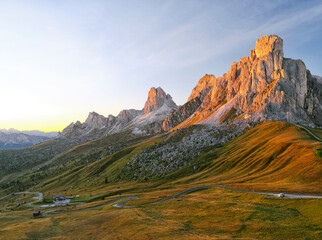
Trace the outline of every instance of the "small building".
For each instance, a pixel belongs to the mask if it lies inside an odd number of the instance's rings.
[[[34,211],[33,213],[33,217],[37,217],[41,215],[41,213],[38,209],[38,211]]]
[[[66,199],[65,195],[56,195],[53,199],[53,201],[61,201],[66,200]]]

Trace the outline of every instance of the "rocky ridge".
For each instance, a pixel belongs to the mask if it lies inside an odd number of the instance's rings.
[[[257,40],[255,48],[250,52],[250,56],[241,58],[239,62],[233,62],[228,72],[219,78],[208,74],[201,78],[189,97],[187,103],[179,107],[174,103],[171,96],[167,94],[159,87],[150,89],[147,100],[142,110],[122,110],[116,118],[110,114],[107,118],[94,112],[90,113],[88,117],[84,123],[77,122],[71,124],[63,130],[61,137],[74,138],[90,136],[87,140],[96,138],[129,129],[136,135],[152,134],[161,130],[166,131],[173,129],[186,127],[195,124],[209,124],[215,127],[227,122],[234,122],[245,127],[250,123],[271,120],[287,121],[312,126],[322,126],[322,82],[321,77],[311,75],[302,61],[284,58],[283,45],[283,40],[276,35],[264,36]]]
[[[156,88],[152,87],[149,92],[147,100],[142,110],[128,109],[130,110],[122,110],[117,116],[109,115],[106,117],[95,112],[90,112],[84,123],[77,121],[76,123],[72,123],[63,130],[59,137],[73,139],[82,137],[85,141],[91,140],[125,130],[131,130],[133,134],[140,135],[153,133],[162,130],[162,121],[170,115],[177,107],[170,95],[165,93],[161,87]]]
[[[144,106],[144,114],[148,114],[155,110],[160,109],[163,105],[167,105],[170,109],[173,108],[177,108],[176,104],[173,102],[172,97],[168,94],[165,93],[161,87],[156,88],[152,87],[149,92],[148,94],[148,98]]]
[[[246,128],[241,128],[234,125],[224,124],[216,128],[209,126],[201,126],[192,130],[187,136],[177,138],[180,133],[172,135],[169,139],[145,149],[130,160],[124,167],[121,175],[121,179],[142,180],[146,180],[150,178],[163,176],[173,172],[185,166],[191,166],[193,160],[217,146],[218,147],[244,132]],[[193,165],[194,170],[198,170],[198,165]]]
[[[228,72],[221,77],[211,78],[208,82],[202,78],[192,92],[188,100],[195,97],[199,94],[204,98],[198,109],[191,114],[186,120],[182,121],[179,127],[185,127],[194,124],[210,124],[217,127],[226,121],[243,120],[247,122],[254,122],[270,120],[277,120],[298,123],[313,126],[322,126],[322,87],[321,78],[316,76],[312,76],[302,61],[284,58],[283,45],[283,40],[274,34],[269,36],[264,36],[257,40],[255,49],[251,50],[250,56],[241,58],[239,62],[234,62],[231,66]],[[163,124],[164,131],[177,126],[181,119],[173,115],[168,118]],[[176,111],[182,111],[180,108]]]

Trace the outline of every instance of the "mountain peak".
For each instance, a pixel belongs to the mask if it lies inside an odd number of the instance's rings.
[[[144,113],[147,114],[153,111],[154,110],[161,108],[165,103],[171,108],[175,108],[177,107],[175,103],[173,102],[172,97],[168,94],[166,94],[164,90],[160,87],[156,88],[152,87],[149,92],[148,94],[148,98],[145,104],[144,109]]]
[[[271,53],[279,52],[283,53],[283,39],[276,35],[265,35],[257,40],[256,42],[256,46],[254,50],[257,58],[265,57]]]
[[[105,127],[107,123],[108,119],[104,117],[104,116],[97,113],[93,111],[94,112],[90,112],[86,120],[85,119],[85,123],[92,127],[99,128],[99,129]]]
[[[321,96],[322,88],[322,83],[319,77],[312,76],[302,61],[284,58],[283,47],[283,39],[275,35],[267,35],[257,39],[255,48],[251,50],[250,57],[242,57],[239,62],[234,62],[231,66],[228,72],[221,77],[214,78],[210,81],[210,75],[206,75],[201,79],[193,90],[189,98],[189,105],[185,105],[178,109],[177,113],[184,113],[186,120],[182,123],[182,118],[174,114],[167,119],[163,124],[163,129],[170,129],[181,122],[180,127],[184,127],[193,124],[210,124],[218,126],[225,122],[231,121],[248,122],[255,122],[268,120],[272,119],[276,120],[293,122],[313,126],[322,126],[322,100]],[[201,104],[196,100],[202,100]]]
[[[188,99],[188,101],[189,101],[197,97],[201,97],[203,99],[208,93],[212,87],[214,83],[215,78],[216,79],[214,75],[211,75],[205,74],[199,81],[195,88],[192,91]]]

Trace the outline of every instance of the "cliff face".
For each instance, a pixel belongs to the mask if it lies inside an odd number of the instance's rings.
[[[306,125],[311,124],[322,126],[322,87],[321,80],[317,77],[312,76],[302,61],[284,58],[283,47],[283,40],[274,34],[269,36],[264,36],[256,41],[256,46],[254,50],[251,50],[250,57],[241,58],[238,63],[234,62],[231,66],[229,71],[221,77],[211,79],[210,84],[201,79],[193,91],[189,99],[195,96],[199,93],[204,93],[209,92],[206,95],[200,94],[203,98],[202,102],[196,111],[179,126],[183,127],[196,123],[202,124],[207,123],[215,125],[220,125],[228,116],[231,120],[238,119],[242,119],[250,121],[258,121],[271,119],[301,123]],[[168,129],[169,124],[164,123],[164,129]],[[173,122],[173,119],[167,119],[166,122]]]
[[[110,121],[109,120],[109,119],[104,117],[103,115],[99,115],[99,114],[95,112],[90,112],[85,122],[88,126],[95,128],[99,128],[100,129],[106,127]]]
[[[245,123],[272,120],[286,121],[308,125],[322,126],[322,78],[311,75],[302,61],[284,58],[283,45],[283,40],[275,35],[261,37],[256,42],[255,49],[251,50],[249,57],[241,58],[239,62],[233,62],[228,72],[221,77],[216,77],[212,75],[206,75],[200,79],[198,83],[191,93],[186,103],[178,108],[170,95],[165,93],[160,87],[150,89],[143,110],[122,110],[117,117],[110,115],[106,118],[94,112],[90,113],[85,123],[76,122],[64,129],[61,135],[70,138],[78,138],[90,135],[92,139],[129,129],[135,134],[142,134],[153,133],[162,130],[166,131],[176,128],[185,127],[194,124],[210,124],[214,126],[218,126],[225,122],[239,121]]]
[[[196,86],[192,91],[188,99],[188,102],[193,99],[197,97],[198,97],[203,100],[204,98],[209,92],[212,88],[214,84],[215,79],[216,79],[214,75],[209,75],[207,74],[201,78]]]
[[[148,98],[144,106],[144,112],[145,114],[149,114],[151,112],[160,108],[165,104],[170,108],[175,108],[177,107],[175,103],[173,102],[172,97],[168,94],[165,93],[162,88],[159,87],[157,88],[152,87],[149,92],[148,94]]]
[[[162,122],[162,128],[164,131],[168,131],[178,125],[192,115],[198,108],[202,102],[201,97],[196,97],[190,100],[182,106],[180,107],[175,111],[168,117]]]

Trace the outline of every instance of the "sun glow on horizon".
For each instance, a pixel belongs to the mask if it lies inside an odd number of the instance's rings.
[[[260,1],[239,1],[236,8],[236,2],[206,1],[127,1],[94,1],[71,1],[0,1],[0,57],[1,101],[0,128],[26,130],[60,131],[72,122],[85,120],[89,112],[94,111],[105,116],[109,114],[117,115],[122,109],[142,109],[149,89],[154,86],[160,86],[171,95],[178,106],[184,104],[198,81],[206,73],[219,76],[228,71],[230,65],[241,57],[247,56],[258,38],[263,35],[275,33],[282,37],[287,44],[285,50],[287,57],[300,58],[307,64],[307,68],[315,75],[322,75],[321,65],[322,39],[322,3],[311,1],[287,1],[265,4]]]
[[[47,119],[48,120],[40,121],[26,121],[24,122],[14,121],[7,123],[0,122],[1,129],[15,129],[21,131],[26,131],[37,130],[45,132],[60,132],[66,127],[73,121],[69,121],[63,120],[60,121],[56,119],[51,121]]]

